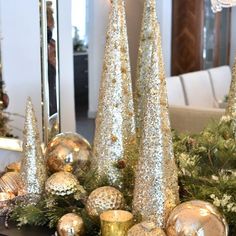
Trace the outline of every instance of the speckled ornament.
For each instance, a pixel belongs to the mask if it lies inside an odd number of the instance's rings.
[[[47,146],[46,153],[47,165],[51,173],[62,171],[72,171],[74,168],[74,171],[79,168],[83,169],[85,171],[87,170],[90,164],[91,158],[91,147],[89,143],[85,138],[80,135],[76,133],[72,133],[68,132],[69,133],[62,133],[57,135],[51,140]]]
[[[160,228],[156,227],[155,223],[151,222],[144,222],[137,224],[132,227],[128,232],[128,235],[126,236],[166,236],[165,232]]]
[[[57,227],[57,231],[60,236],[82,236],[84,233],[84,223],[82,219],[79,215],[73,213],[69,213],[65,215],[58,221]]]
[[[95,190],[89,195],[86,206],[86,209],[89,216],[94,219],[98,219],[98,218],[102,212],[109,210],[114,210],[123,209],[124,207],[124,198],[122,193],[118,190],[112,187],[106,186],[105,187],[101,187]]]
[[[177,206],[172,212],[169,217],[167,222],[166,231],[168,236],[228,236],[228,227],[227,223],[225,219],[212,204],[204,201],[194,200],[196,201],[191,201],[183,203]]]
[[[60,196],[64,196],[69,195],[74,193],[78,190],[79,182],[76,177],[72,174],[68,172],[57,172],[50,176],[46,182],[45,187],[46,192],[50,194]]]

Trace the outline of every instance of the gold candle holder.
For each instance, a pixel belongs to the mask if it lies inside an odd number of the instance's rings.
[[[130,212],[119,210],[110,210],[103,212],[100,216],[101,224],[101,228],[102,236],[127,236],[127,234],[128,230],[132,227],[133,223],[133,216]]]

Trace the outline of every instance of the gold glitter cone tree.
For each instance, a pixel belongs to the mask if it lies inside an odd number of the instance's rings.
[[[141,31],[139,48],[138,55],[138,59],[137,72],[135,88],[134,97],[134,101],[136,117],[136,126],[137,130],[138,138],[140,138],[142,127],[142,120],[143,104],[145,92],[145,84],[149,75],[149,70],[153,49],[153,43],[154,33],[153,28],[157,22],[156,21],[155,0],[145,1],[144,7],[144,11]]]
[[[164,227],[168,216],[170,212],[179,202],[177,166],[176,167],[174,158],[172,140],[169,117],[166,86],[163,60],[161,43],[160,28],[156,19],[155,6],[155,1],[147,1],[145,11],[149,11],[153,18],[151,27],[153,32],[152,42],[152,52],[150,65],[146,71],[146,81],[144,86],[142,122],[142,130],[140,142],[140,156],[136,174],[133,207],[133,212],[144,220],[155,222],[158,227]],[[144,17],[148,14],[145,12]]]
[[[24,156],[22,161],[21,168],[20,172],[24,187],[23,193],[27,195],[32,195],[36,194],[37,195],[42,193],[44,189],[44,185],[47,177],[45,161],[41,150],[39,133],[38,131],[36,118],[32,103],[30,98],[28,98],[27,102],[25,120],[24,130],[23,151]]]
[[[95,134],[94,143],[95,166],[100,176],[106,176],[111,185],[118,187],[122,185],[120,181],[121,177],[121,173],[115,165],[121,160],[126,159],[126,152],[129,147],[130,141],[135,139],[135,123],[132,91],[130,65],[128,50],[127,30],[126,26],[124,0],[112,0],[112,8],[110,13],[108,30],[106,40],[105,54],[102,77],[100,88],[98,111],[97,113]]]
[[[235,57],[235,62],[233,67],[232,70],[232,78],[231,85],[228,98],[228,103],[226,109],[226,115],[228,115],[228,116],[236,118],[236,59]]]

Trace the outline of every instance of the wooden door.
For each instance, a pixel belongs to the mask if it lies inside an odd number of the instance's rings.
[[[202,53],[203,41],[202,31],[204,24],[204,11],[203,13],[204,5],[204,0],[172,0],[173,4],[172,37],[172,75],[176,75],[197,70],[202,67],[203,62],[202,59]]]
[[[208,0],[173,0],[172,44],[172,75],[177,75],[209,68],[227,64],[229,63],[230,35],[230,31],[231,13],[230,9],[225,9],[220,13],[214,14],[211,9],[211,2]]]

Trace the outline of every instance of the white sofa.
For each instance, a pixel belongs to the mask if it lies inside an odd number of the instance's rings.
[[[224,109],[219,109],[220,105],[229,91],[232,76],[231,71],[229,66],[220,66],[222,67],[213,68],[209,70],[194,72],[171,77],[167,78],[167,89],[171,124],[172,128],[180,132],[198,133],[212,120],[218,120],[224,113]]]

